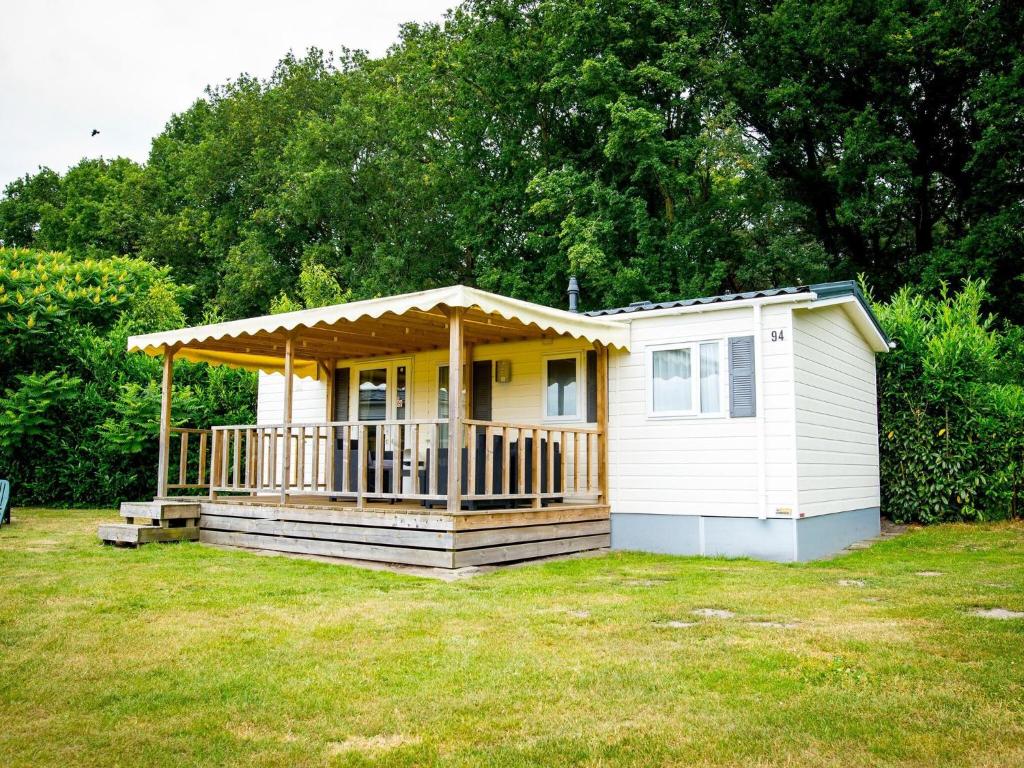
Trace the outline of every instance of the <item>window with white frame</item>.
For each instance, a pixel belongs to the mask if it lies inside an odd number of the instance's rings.
[[[677,415],[716,415],[721,413],[723,400],[721,369],[722,344],[718,341],[702,342],[655,349],[651,351],[651,374],[650,411],[652,415],[666,416]]]
[[[544,362],[544,414],[546,419],[553,420],[562,419],[566,420],[579,419],[580,413],[579,355],[546,358]]]

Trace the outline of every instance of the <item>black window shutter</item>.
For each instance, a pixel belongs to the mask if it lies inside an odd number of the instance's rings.
[[[493,362],[489,360],[473,362],[473,374],[472,385],[473,389],[472,400],[473,419],[488,421],[492,419]]]
[[[333,421],[349,421],[350,368],[338,368],[334,375],[334,382]]]
[[[589,423],[596,423],[597,419],[597,354],[595,350],[589,350],[586,354],[586,421]]]
[[[752,417],[756,415],[756,399],[754,337],[749,336],[729,338],[729,396],[731,417]]]

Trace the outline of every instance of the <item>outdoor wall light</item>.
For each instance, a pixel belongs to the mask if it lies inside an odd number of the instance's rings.
[[[495,380],[499,383],[509,383],[511,380],[511,360],[505,359],[496,361],[495,366]]]

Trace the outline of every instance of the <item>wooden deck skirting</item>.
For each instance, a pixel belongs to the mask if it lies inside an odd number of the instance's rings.
[[[448,511],[385,504],[357,506],[291,502],[283,506],[274,499],[222,499],[200,502],[200,542],[262,550],[442,568],[457,568],[517,561],[602,548],[610,546],[610,518],[608,505],[590,503],[553,505],[539,509]]]

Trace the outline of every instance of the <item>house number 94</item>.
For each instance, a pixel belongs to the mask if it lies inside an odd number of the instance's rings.
[[[784,330],[773,330],[770,332],[771,340],[772,342],[783,341],[784,339]]]

